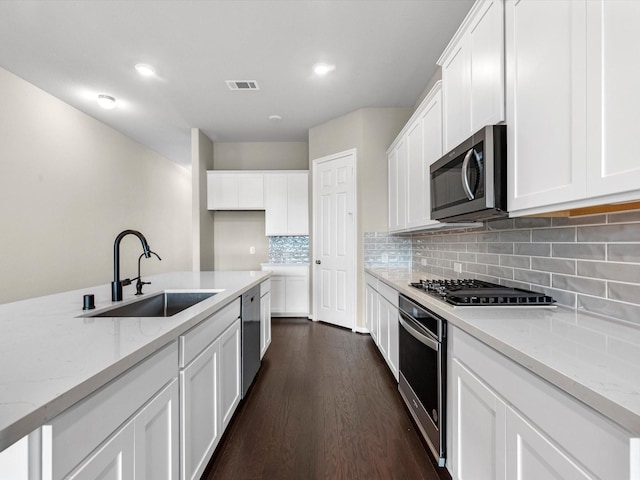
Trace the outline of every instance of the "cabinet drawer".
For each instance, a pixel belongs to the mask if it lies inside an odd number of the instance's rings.
[[[178,376],[178,345],[175,341],[170,344],[126,372],[96,392],[53,419],[50,426],[43,426],[43,435],[50,435],[50,441],[43,442],[52,446],[51,456],[53,467],[53,479],[61,478],[74,468],[139,409],[157,392],[172,379]]]
[[[179,367],[183,368],[187,365],[212,342],[222,334],[236,319],[240,317],[240,298],[237,298],[231,303],[220,310],[188,331],[179,338],[180,346]]]
[[[397,309],[399,302],[398,298],[399,294],[398,291],[386,284],[380,281],[378,287],[378,293],[386,299],[393,306]]]
[[[453,356],[471,370],[518,412],[555,444],[561,446],[565,453],[592,472],[599,478],[629,478],[630,452],[630,434],[595,411],[534,374],[457,328],[452,328],[453,340]]]

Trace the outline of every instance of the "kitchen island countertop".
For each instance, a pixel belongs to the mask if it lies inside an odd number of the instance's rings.
[[[368,268],[364,270],[401,293],[415,300],[446,320],[589,406],[635,435],[640,435],[640,325],[606,318],[584,311],[561,307],[454,307],[407,284],[430,276],[424,273],[403,269]]]
[[[94,294],[96,308],[92,313],[121,304],[137,301],[134,286],[126,287],[123,302],[112,302],[110,298],[110,285],[103,285],[0,305],[0,437],[0,452],[172,341],[268,277],[271,273],[260,271],[245,271],[229,272],[217,271],[213,272],[177,272],[145,277],[152,284],[145,286],[145,297],[166,290],[221,290],[217,294],[173,316],[164,318],[87,318],[83,309],[83,294]]]

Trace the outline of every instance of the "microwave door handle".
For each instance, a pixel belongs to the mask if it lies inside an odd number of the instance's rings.
[[[461,171],[461,176],[462,184],[464,191],[466,195],[469,200],[473,200],[475,198],[474,194],[471,190],[469,183],[468,174],[469,163],[471,159],[472,154],[476,153],[472,147],[466,154],[463,161]]]

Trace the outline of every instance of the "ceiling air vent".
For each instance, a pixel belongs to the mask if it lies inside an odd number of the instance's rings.
[[[256,80],[227,80],[226,83],[230,90],[259,90],[259,87]]]

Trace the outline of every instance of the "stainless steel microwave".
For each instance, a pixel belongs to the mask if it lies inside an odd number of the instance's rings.
[[[506,125],[493,125],[485,127],[430,166],[431,206],[431,219],[449,222],[482,221],[507,216],[506,133]]]

